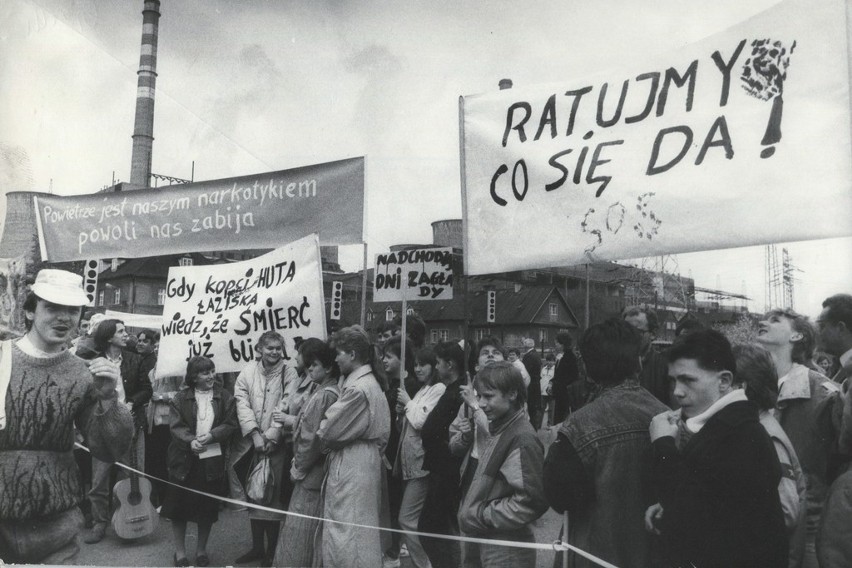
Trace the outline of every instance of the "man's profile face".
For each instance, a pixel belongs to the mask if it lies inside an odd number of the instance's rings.
[[[36,347],[44,351],[52,352],[65,345],[75,330],[82,308],[74,306],[65,306],[39,299],[34,312],[25,312],[25,316],[32,322],[31,339]]]
[[[124,347],[127,345],[128,335],[124,325],[120,323],[116,325],[115,333],[109,342],[112,346],[120,347]]]
[[[82,319],[78,326],[78,336],[85,336],[88,332],[90,325],[90,321],[87,319]]]
[[[831,317],[829,308],[825,307],[818,317],[816,322],[818,329],[818,341],[822,350],[837,357],[843,354],[846,350],[842,335],[843,330],[839,323],[834,321]]]
[[[675,382],[673,395],[681,407],[684,418],[694,417],[705,411],[723,395],[722,384],[723,384],[722,375],[725,371],[712,371],[702,368],[695,359],[678,359],[668,365],[669,379]]]

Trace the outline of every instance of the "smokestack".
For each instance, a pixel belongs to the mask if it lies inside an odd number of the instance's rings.
[[[150,187],[150,180],[152,157],[155,88],[157,75],[156,68],[160,0],[144,0],[140,63],[138,72],[137,93],[133,141],[130,182],[132,186]]]

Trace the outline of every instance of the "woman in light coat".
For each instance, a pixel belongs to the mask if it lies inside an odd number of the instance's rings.
[[[253,450],[255,458],[268,457],[274,478],[274,487],[271,502],[263,504],[272,507],[279,507],[285,462],[287,457],[282,443],[282,434],[280,426],[273,422],[273,413],[278,405],[288,384],[297,377],[294,367],[287,366],[283,358],[284,340],[280,334],[270,331],[262,334],[257,343],[260,359],[247,365],[237,378],[234,393],[237,405],[237,416],[242,436],[232,452],[231,463],[235,464]],[[249,515],[252,537],[252,549],[235,560],[236,565],[261,560],[267,565],[271,564],[283,515],[258,510],[250,508]]]
[[[323,518],[378,527],[382,502],[383,454],[390,431],[390,414],[386,399],[370,365],[372,349],[367,333],[359,326],[351,326],[334,333],[333,344],[337,352],[336,361],[343,377],[340,398],[328,409],[317,434],[329,451],[327,459],[327,472],[323,491],[324,499]],[[317,550],[322,550],[323,566],[374,567],[382,565],[381,537],[378,530],[324,522]]]

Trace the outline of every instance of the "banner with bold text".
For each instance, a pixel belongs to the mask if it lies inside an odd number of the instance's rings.
[[[525,86],[460,98],[464,225],[466,274],[479,274],[769,243],[852,235],[852,159],[846,7],[844,0],[787,0],[723,32],[665,55],[648,56],[642,65],[611,70],[557,84]]]
[[[309,234],[318,233],[323,244],[354,244],[363,242],[364,180],[364,158],[360,157],[281,171],[159,188],[61,197],[37,196],[35,201],[43,259],[56,262],[94,258],[131,258],[187,252],[216,251],[226,249],[274,248]]]
[[[438,248],[414,249],[379,254],[376,256],[373,300],[378,302],[409,300],[450,300],[453,296],[452,247]]]
[[[311,235],[251,260],[227,264],[170,268],[166,288],[157,371],[157,377],[184,375],[189,357],[200,354],[212,359],[218,372],[238,372],[256,358],[257,339],[266,331],[276,331],[285,338],[285,360],[295,361],[297,340],[312,337],[326,339],[325,312],[318,236]]]

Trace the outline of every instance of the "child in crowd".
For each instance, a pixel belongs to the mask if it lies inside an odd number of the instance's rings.
[[[499,362],[478,371],[475,380],[475,387],[478,394],[478,406],[488,419],[490,436],[480,455],[478,466],[459,510],[458,521],[463,535],[521,542],[535,542],[530,524],[541,516],[548,507],[543,495],[542,476],[544,449],[525,413],[526,392],[521,375],[510,362]],[[508,566],[533,568],[536,563],[536,550],[490,545],[472,545],[482,567]]]

